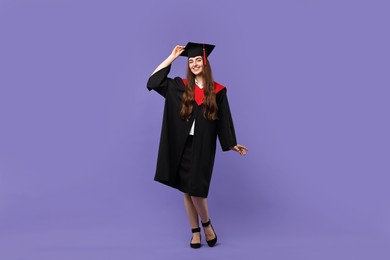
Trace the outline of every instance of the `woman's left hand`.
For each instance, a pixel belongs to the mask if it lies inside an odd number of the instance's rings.
[[[248,148],[242,145],[238,144],[233,147],[230,147],[230,149],[235,151],[239,153],[241,154],[239,155],[246,155],[246,154],[248,150]]]

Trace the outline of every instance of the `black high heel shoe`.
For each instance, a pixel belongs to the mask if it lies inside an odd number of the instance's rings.
[[[205,223],[202,222],[202,226],[205,227],[209,226],[210,224],[212,231],[213,229],[214,235],[215,233],[215,238],[211,240],[206,240],[207,243],[209,247],[213,247],[216,244],[217,240],[217,236],[214,230],[212,224],[211,226],[211,221],[209,218],[209,221]]]
[[[191,248],[192,248],[196,249],[201,247],[201,243],[192,243],[192,241],[193,237],[192,236],[190,243]],[[192,229],[192,233],[197,233],[201,231],[199,227],[198,228],[194,228]],[[201,240],[201,237],[200,238]]]

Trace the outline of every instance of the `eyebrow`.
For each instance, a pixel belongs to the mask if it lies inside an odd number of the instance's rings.
[[[188,60],[189,62],[195,60],[201,59],[203,58],[199,56],[197,57],[189,58]]]

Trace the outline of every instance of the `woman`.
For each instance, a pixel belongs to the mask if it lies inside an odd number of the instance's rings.
[[[210,222],[206,197],[207,198],[214,163],[217,135],[223,151],[233,150],[242,155],[246,155],[247,148],[237,143],[225,87],[213,81],[210,64],[207,58],[215,46],[208,44],[202,44],[189,42],[186,46],[176,46],[168,57],[157,67],[148,80],[147,86],[148,90],[154,90],[165,98],[165,104],[155,180],[184,192],[184,203],[193,233],[190,243],[191,248],[201,248],[201,238],[198,217],[199,215],[205,233],[207,244],[211,247],[217,243],[217,236]],[[168,77],[171,64],[179,56],[188,56],[187,79],[177,77],[173,79]]]

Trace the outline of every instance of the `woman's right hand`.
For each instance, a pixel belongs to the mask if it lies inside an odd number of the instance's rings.
[[[156,68],[152,74],[152,75],[156,73],[157,71],[161,70],[161,69],[171,65],[172,62],[184,51],[185,47],[186,46],[182,46],[179,45],[175,46],[171,54]]]
[[[178,45],[177,46],[176,45],[172,51],[171,56],[175,59],[184,51],[185,47],[186,46],[182,46]]]

